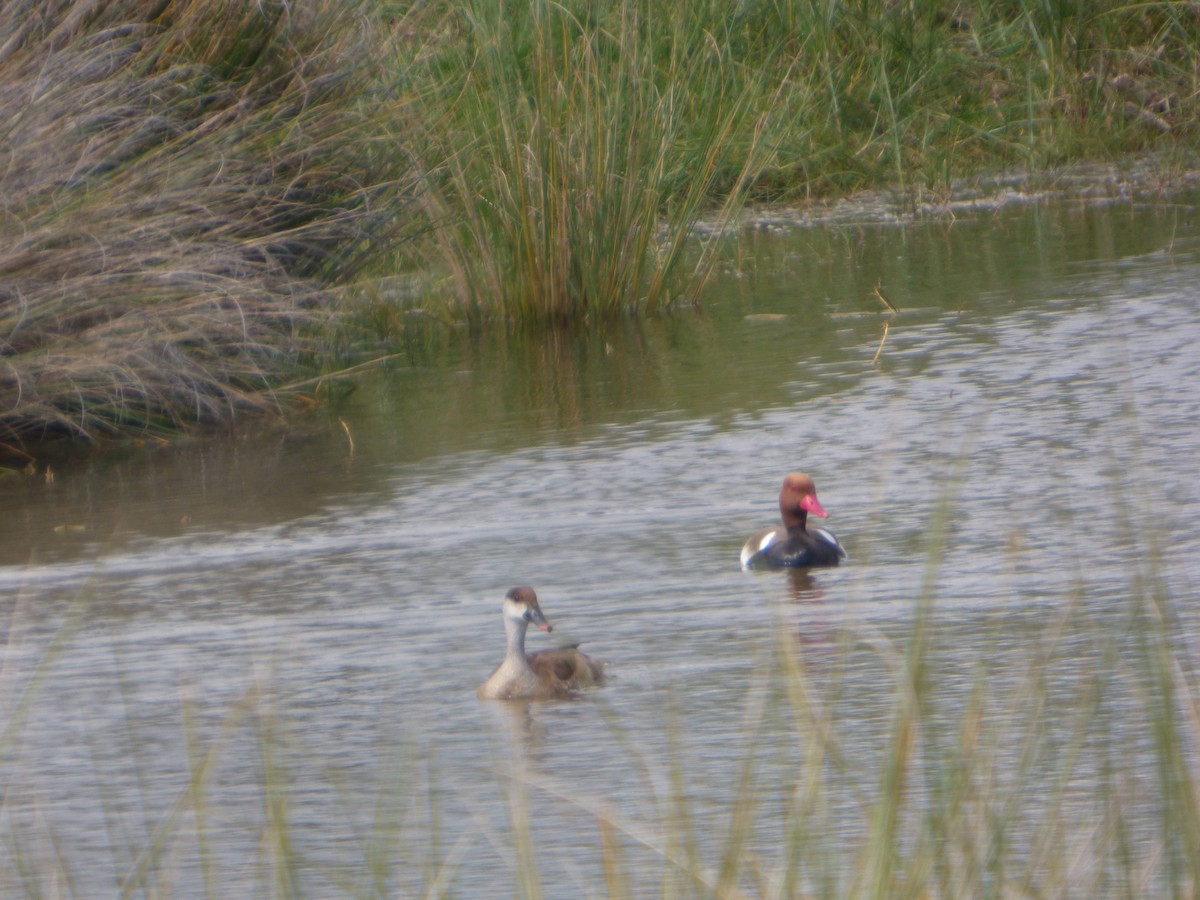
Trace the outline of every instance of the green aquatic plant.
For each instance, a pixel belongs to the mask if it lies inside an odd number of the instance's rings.
[[[964,180],[1015,167],[1028,172],[1069,162],[1178,146],[1194,130],[1200,24],[1172,4],[1129,7],[1119,3],[922,4],[817,2],[800,0],[728,8],[696,3],[683,9],[654,0],[627,0],[611,5],[523,0],[504,4],[435,5],[416,16],[411,32],[430,35],[406,45],[410,86],[424,111],[411,138],[430,178],[424,199],[433,237],[414,264],[437,262],[436,308],[450,319],[471,322],[585,322],[692,301],[703,286],[714,239],[746,201],[791,201],[885,185],[908,197],[946,196]]]
[[[637,3],[624,3],[599,25],[557,3],[535,2],[510,6],[482,3],[470,5],[442,115],[433,119],[427,154],[446,171],[434,192],[439,225],[437,243],[450,275],[452,315],[473,321],[568,322],[603,319],[630,312],[655,312],[679,301],[692,302],[711,261],[711,245],[736,210],[766,157],[769,110],[754,108],[745,85],[728,83],[727,70],[735,64],[720,45],[688,29],[689,16],[664,18]],[[697,222],[723,197],[707,235],[693,248]]]

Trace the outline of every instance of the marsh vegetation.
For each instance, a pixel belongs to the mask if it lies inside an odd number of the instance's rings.
[[[1190,897],[1197,873],[1197,609],[1193,595],[1200,503],[1194,472],[1200,248],[1192,203],[1019,204],[934,222],[748,230],[713,268],[704,316],[662,316],[589,330],[583,343],[499,330],[429,349],[416,366],[364,375],[359,388],[282,437],[195,442],[167,453],[98,454],[47,484],[0,481],[0,893],[6,897],[96,893],[165,896],[940,896]],[[513,577],[531,580],[554,611],[555,634],[608,661],[613,681],[577,702],[481,704],[474,692],[505,652],[496,612]],[[777,516],[778,471],[799,458],[820,471],[821,500],[851,558],[833,570],[743,573],[737,555],[746,534]],[[876,365],[883,306],[870,292],[881,276],[898,311]]]
[[[711,267],[713,243],[747,201],[790,203],[883,186],[907,198],[949,196],[963,181],[1003,170],[1037,172],[1083,160],[1110,161],[1152,153],[1163,176],[1190,164],[1195,143],[1200,19],[1188,4],[812,2],[678,5],[650,0],[606,4],[522,0],[514,3],[256,2],[7,3],[0,12],[0,113],[5,123],[0,305],[0,438],[13,465],[42,437],[175,437],[197,424],[227,423],[248,410],[278,409],[312,390],[311,374],[369,356],[412,326],[407,311],[419,306],[436,320],[482,327],[589,322],[694,303]],[[397,272],[415,275],[415,290],[395,290]]]
[[[0,451],[13,469],[35,460],[45,439],[166,441],[249,414],[319,406],[327,372],[384,355],[431,328],[442,342],[405,376],[358,392],[298,441],[236,442],[121,458],[5,493],[0,710],[0,894],[219,896],[553,895],[842,897],[1191,896],[1200,880],[1194,587],[1195,271],[1190,207],[1163,216],[1038,220],[1024,243],[973,257],[990,230],[821,235],[800,251],[765,232],[733,263],[718,243],[748,204],[799,204],[875,188],[934,207],[993,173],[1039,178],[1065,164],[1150,158],[1151,186],[1166,190],[1195,160],[1200,19],[1192,4],[1099,2],[771,2],[263,3],[25,0],[0,6],[0,197]],[[614,663],[615,683],[582,703],[516,709],[489,724],[471,693],[494,660],[495,604],[480,601],[515,558],[542,574],[566,620]],[[828,479],[853,564],[814,579],[747,581],[735,559],[760,473],[737,472],[746,455],[792,467],[796,447],[856,475]],[[724,264],[732,283],[719,314],[682,322],[666,313],[699,301]],[[486,491],[490,515],[460,568],[445,564]],[[884,346],[871,290],[883,275],[901,313]],[[462,653],[462,666],[429,667],[431,639]],[[586,329],[586,342],[542,341],[540,329]],[[695,497],[690,530],[664,496]],[[564,560],[563,539],[590,555]]]

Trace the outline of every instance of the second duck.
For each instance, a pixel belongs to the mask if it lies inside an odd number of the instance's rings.
[[[809,531],[806,526],[808,513],[827,519],[827,514],[818,500],[814,483],[810,476],[801,472],[792,472],[786,476],[778,499],[783,526],[772,526],[761,529],[747,540],[741,552],[740,559],[743,568],[762,567],[776,568],[797,567],[836,566],[847,554],[832,533],[827,530],[818,528]]]
[[[582,688],[604,683],[604,663],[578,651],[578,645],[543,650],[526,655],[524,644],[527,628],[530,623],[547,632],[554,630],[541,611],[534,588],[526,586],[512,587],[505,596],[502,607],[507,639],[507,653],[505,659],[476,692],[480,699],[521,699],[538,700],[572,697]]]

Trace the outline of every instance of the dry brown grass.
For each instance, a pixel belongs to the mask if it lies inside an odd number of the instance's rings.
[[[270,387],[293,368],[306,347],[300,331],[324,309],[333,290],[362,270],[365,247],[394,235],[392,203],[402,198],[394,155],[375,145],[386,132],[372,120],[392,112],[384,98],[368,105],[373,34],[358,28],[353,8],[324,0],[302,5],[224,3],[214,0],[162,4],[57,0],[0,7],[0,198],[0,441],[13,445],[57,434],[81,437],[175,432],[196,423],[225,422],[240,410],[269,408],[278,403]]]

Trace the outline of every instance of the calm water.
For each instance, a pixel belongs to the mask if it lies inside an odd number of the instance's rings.
[[[284,432],[54,465],[54,479],[0,479],[0,725],[0,895],[114,892],[132,876],[136,894],[367,894],[376,874],[386,895],[421,893],[438,877],[455,897],[511,895],[521,882],[513,810],[526,810],[547,897],[605,894],[598,810],[615,817],[626,875],[641,893],[664,893],[664,855],[681,853],[681,803],[702,868],[718,869],[746,760],[756,759],[756,801],[741,887],[764,891],[791,852],[784,838],[787,795],[810,772],[806,727],[783,697],[784,660],[797,661],[841,755],[821,762],[822,803],[807,827],[802,888],[843,894],[889,749],[897,673],[940,522],[946,539],[933,582],[930,709],[911,790],[918,795],[940,776],[930,759],[959,740],[967,711],[979,708],[999,781],[1012,790],[1011,858],[1033,858],[1048,793],[1077,834],[1085,836],[1114,788],[1136,797],[1128,816],[1155,815],[1157,791],[1134,628],[1138,579],[1157,579],[1177,601],[1168,628],[1186,666],[1200,630],[1193,608],[1199,547],[1200,221],[1185,201],[1016,204],[909,223],[849,214],[815,226],[769,215],[739,238],[697,312],[581,337],[414,340],[404,356]],[[499,599],[517,583],[534,584],[555,630],[611,662],[615,682],[579,703],[480,704],[472,692],[504,654]],[[784,472],[808,470],[851,558],[842,568],[803,575],[740,572],[736,557],[746,534],[777,517],[776,494]],[[1100,697],[1065,784],[1061,761],[1087,691]],[[899,309],[875,366],[885,319],[876,284]],[[1044,710],[1028,718],[1032,670],[1042,672]],[[1133,832],[1153,857],[1154,828]]]

